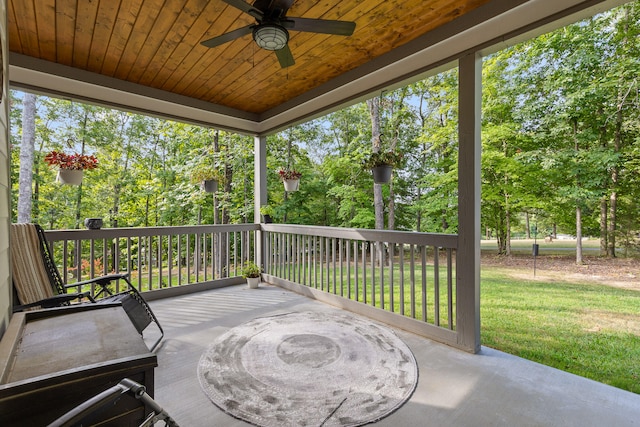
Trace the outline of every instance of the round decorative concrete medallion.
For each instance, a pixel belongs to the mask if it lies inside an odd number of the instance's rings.
[[[332,314],[305,312],[256,319],[228,331],[217,339],[202,355],[198,365],[198,376],[203,390],[214,403],[229,414],[259,426],[357,426],[379,420],[401,406],[411,395],[416,387],[418,374],[416,362],[409,348],[389,329],[372,321],[344,313]]]

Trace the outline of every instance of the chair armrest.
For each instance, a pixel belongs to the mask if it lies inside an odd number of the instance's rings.
[[[105,286],[116,280],[124,280],[129,283],[128,279],[129,273],[118,273],[110,274],[83,281],[81,281],[69,284],[65,284],[64,287],[68,289],[69,288],[91,284],[97,284],[104,287]]]
[[[89,299],[93,302],[104,293],[107,295],[113,295],[111,291],[107,287],[112,281],[119,280],[124,280],[127,284],[129,289],[134,289],[131,283],[128,278],[130,273],[126,272],[127,273],[118,273],[110,274],[102,276],[87,280],[64,285],[65,289],[86,285],[97,284],[101,288]]]
[[[26,309],[36,307],[46,308],[50,308],[59,307],[73,300],[78,299],[86,298],[91,299],[88,292],[82,292],[84,293],[65,294],[55,295],[55,296],[38,301],[32,303],[14,306],[13,309],[14,312],[24,311]]]

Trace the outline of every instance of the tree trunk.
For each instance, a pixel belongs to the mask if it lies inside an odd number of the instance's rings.
[[[213,193],[213,224],[220,224],[219,209],[219,202],[218,198],[217,193]],[[214,138],[214,153],[219,153],[219,131],[215,129]]]
[[[195,235],[194,258],[193,273],[197,278],[199,272],[202,268],[202,253],[201,246],[202,242],[200,233],[196,233]],[[202,221],[202,207],[200,206],[197,213],[197,225],[201,225]]]
[[[366,101],[369,108],[372,130],[372,152],[379,152],[381,148],[380,114],[380,98],[376,97]],[[384,208],[382,190],[382,185],[374,183],[373,187],[374,197],[375,223],[375,229],[384,229]]]
[[[583,264],[582,243],[582,235],[581,208],[578,204],[576,207],[576,264],[581,265]]]
[[[606,196],[601,198],[600,207],[600,256],[607,256],[608,241],[607,232],[608,232],[607,219],[607,209],[608,205]]]
[[[222,253],[219,249],[222,242],[221,237],[218,233],[214,233],[213,240],[213,246],[212,251],[213,255],[214,273],[218,278],[222,278],[225,272],[223,267],[222,258]],[[213,200],[213,224],[217,225],[220,224],[221,220],[219,205],[218,192],[212,194]],[[214,155],[220,151],[219,142],[219,131],[215,130],[213,137],[213,147]],[[227,254],[225,250],[223,254]]]
[[[530,217],[529,212],[525,212],[526,233],[526,238],[529,239],[531,238],[530,225]]]
[[[228,156],[224,156],[225,160],[224,165],[224,196],[227,201],[231,196],[233,176],[233,165],[229,162]],[[220,249],[221,253],[219,258],[221,262],[221,266],[225,266],[228,262],[227,255],[228,252],[227,247],[227,240],[224,238],[220,245]],[[222,224],[230,224],[230,215],[229,208],[225,207],[222,211],[222,215],[221,220]],[[221,277],[228,277],[230,272],[225,269],[221,273]],[[224,146],[224,150],[229,150],[228,144]],[[248,247],[244,253],[248,255]]]
[[[583,264],[582,245],[582,222],[581,217],[582,213],[581,208],[582,200],[578,198],[576,200],[576,264],[580,265]],[[579,146],[577,136],[577,121],[573,120],[572,122],[574,141],[575,139],[574,146],[577,160],[577,154],[579,150]],[[581,184],[580,177],[578,172],[576,172],[576,187],[577,189],[581,188]]]
[[[510,242],[511,238],[510,223],[510,211],[508,205],[508,195],[507,197],[507,208],[505,214],[505,227],[506,231],[505,246],[505,252],[507,256],[511,256],[511,247]]]
[[[22,123],[22,136],[20,152],[19,186],[18,209],[17,223],[26,223],[31,222],[32,200],[32,189],[35,141],[35,123],[36,101],[36,94],[25,93],[23,102]]]
[[[79,229],[82,222],[81,216],[82,198],[82,182],[77,189],[76,203],[75,216],[75,229]],[[88,116],[88,111],[85,106],[82,127],[82,134],[81,149],[80,154],[83,155],[85,154],[86,132],[87,128]],[[114,212],[114,216],[117,220],[117,212]]]
[[[607,255],[613,258],[616,256],[615,252],[616,242],[617,214],[617,193],[619,174],[619,169],[617,164],[613,166],[611,173],[611,184],[612,190],[610,195],[609,206],[608,239],[608,248]],[[622,91],[622,84],[620,83],[618,91],[618,106],[616,116],[614,143],[614,152],[619,154],[622,144],[622,123],[624,118],[622,112],[622,108],[624,101],[625,95]]]
[[[372,130],[372,152],[379,152],[381,148],[380,114],[380,98],[376,97],[367,101],[370,113]],[[382,184],[373,183],[374,201],[375,223],[375,229],[384,230],[384,207],[382,189]],[[382,242],[376,242],[377,265],[384,265],[384,261],[383,246]]]

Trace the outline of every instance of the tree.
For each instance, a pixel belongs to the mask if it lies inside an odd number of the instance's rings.
[[[17,223],[23,223],[31,222],[33,169],[34,161],[35,135],[36,95],[31,93],[25,93],[23,99],[22,130],[22,139],[20,147],[20,162],[19,185],[18,212]]]

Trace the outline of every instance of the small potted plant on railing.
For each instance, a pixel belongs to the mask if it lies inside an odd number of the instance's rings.
[[[264,205],[260,207],[260,212],[264,223],[272,223],[273,221],[272,215],[273,215],[274,210],[272,206],[270,205]]]
[[[284,184],[285,191],[290,192],[298,190],[300,178],[302,174],[298,171],[294,169],[282,168],[278,172]]]
[[[365,160],[364,167],[372,171],[375,184],[376,183],[386,183],[390,181],[392,171],[394,166],[397,166],[402,160],[402,154],[389,150],[387,151],[380,151],[371,153],[367,159]]]
[[[258,265],[251,261],[246,261],[244,265],[243,265],[241,269],[241,273],[242,277],[246,279],[249,288],[254,289],[258,288],[260,280],[261,273],[261,269]]]
[[[97,168],[98,164],[97,158],[93,155],[86,155],[77,153],[73,154],[67,154],[53,150],[45,156],[44,161],[50,166],[58,167],[57,181],[63,184],[77,185],[81,185],[84,170],[89,170]]]

